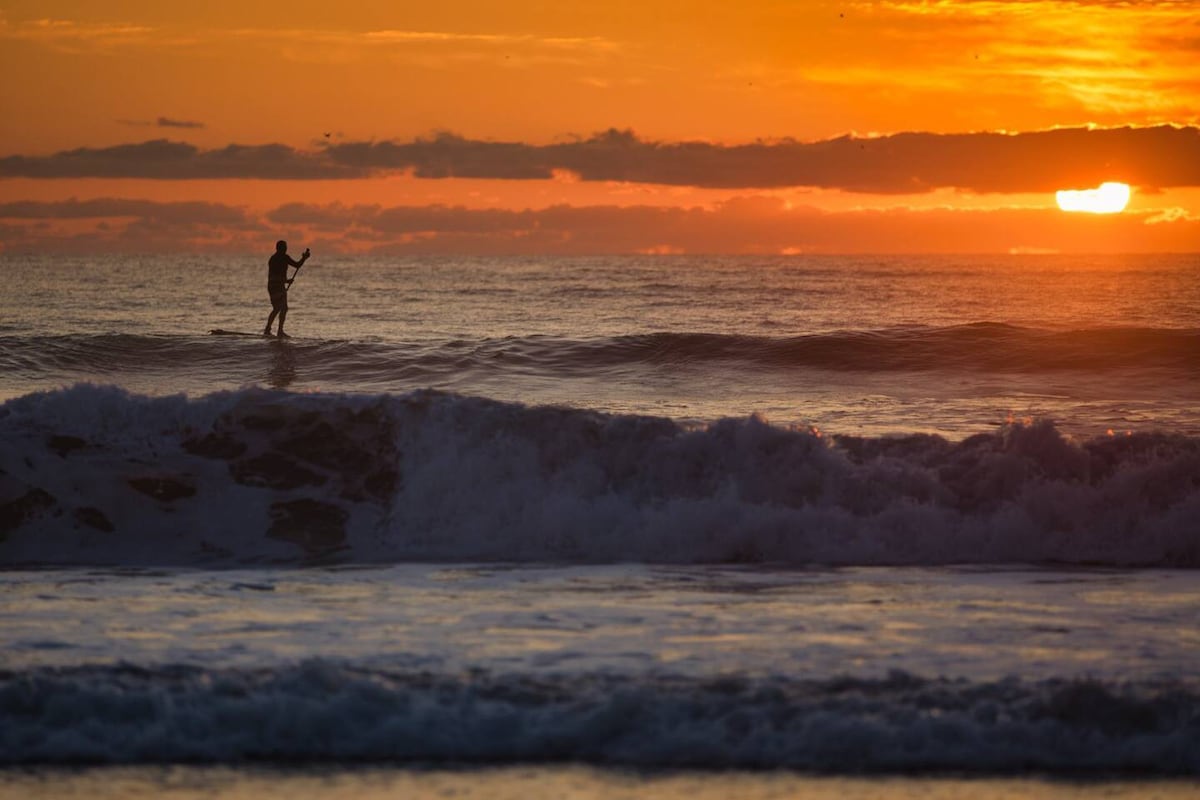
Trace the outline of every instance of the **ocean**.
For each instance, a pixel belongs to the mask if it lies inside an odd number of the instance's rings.
[[[0,797],[975,797],[1193,797],[1200,781],[1200,255],[1134,256],[415,258],[314,256],[292,286],[286,340],[264,338],[266,254],[255,256],[0,257]]]

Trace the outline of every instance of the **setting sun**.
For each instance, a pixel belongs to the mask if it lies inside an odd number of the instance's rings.
[[[1127,184],[1116,182],[1106,182],[1097,188],[1084,190],[1061,190],[1056,193],[1056,200],[1059,208],[1064,211],[1103,214],[1117,213],[1123,211],[1129,202],[1131,190]]]

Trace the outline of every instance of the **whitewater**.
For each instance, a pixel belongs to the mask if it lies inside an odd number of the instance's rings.
[[[259,792],[264,774],[282,797],[307,780],[294,766],[325,764],[359,796],[393,791],[487,793],[522,784],[510,767],[535,768],[546,797],[579,783],[616,795],[620,769],[651,770],[642,787],[669,795],[697,768],[735,771],[706,790],[767,797],[784,769],[815,795],[829,787],[813,776],[975,774],[1016,781],[1080,775],[1118,793],[1147,775],[1185,793],[1200,772],[1200,402],[1200,259],[1194,256],[857,257],[327,258],[318,253],[293,284],[288,340],[210,335],[211,328],[258,332],[266,315],[265,257],[0,257],[0,735],[0,763],[18,769],[0,783],[16,795],[74,787],[85,764],[103,785],[182,797],[206,781]],[[986,783],[999,797],[1024,793],[1028,784]],[[204,764],[181,788],[166,770]]]

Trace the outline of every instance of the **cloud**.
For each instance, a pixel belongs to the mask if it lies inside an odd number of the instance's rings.
[[[237,206],[204,202],[159,202],[137,199],[99,198],[95,199],[46,202],[23,201],[0,203],[0,252],[92,253],[99,252],[244,252],[269,239],[272,233],[261,220]]]
[[[644,140],[627,131],[611,130],[584,140],[543,146],[471,140],[448,134],[407,143],[351,143],[332,146],[328,153],[334,161],[363,169],[411,169],[417,177],[548,179],[555,170],[568,170],[583,179],[721,188],[774,188],[804,186],[872,193],[921,193],[940,188],[1006,193],[1051,191],[1059,188],[1095,185],[1104,180],[1121,180],[1149,188],[1200,185],[1200,128],[1161,126],[1152,128],[1066,129],[1015,134],[991,133],[946,134],[904,133],[872,138],[843,137],[809,144],[790,140],[733,145],[698,142],[661,143]]]
[[[826,83],[867,87],[885,103],[899,99],[928,107],[932,96],[941,104],[962,105],[962,120],[1002,120],[1040,109],[1046,114],[1037,118],[1114,124],[1171,121],[1195,124],[1198,119],[1195,98],[1200,82],[1195,65],[1196,4],[1179,0],[859,0],[846,15],[872,34],[875,46],[849,62],[841,57],[803,68],[804,77]]]
[[[0,203],[0,219],[48,220],[133,218],[204,225],[242,225],[249,220],[243,208],[217,203],[189,201],[164,203],[137,199],[100,198],[98,199],[42,202],[38,201],[20,201]]]
[[[439,30],[396,29],[348,30],[271,28],[253,28],[221,32],[220,37],[232,36],[262,45],[279,46],[283,56],[293,60],[343,62],[372,57],[380,57],[435,69],[466,62],[485,62],[508,66],[522,66],[593,63],[607,60],[624,50],[620,42],[597,36],[547,36],[524,33],[482,32],[473,33]]]
[[[201,129],[205,127],[204,123],[196,121],[180,120],[159,116],[156,121],[158,127],[178,128],[189,129]]]
[[[160,116],[155,121],[143,120],[121,119],[115,120],[120,124],[135,127],[155,127],[189,129],[202,129],[206,127],[204,123],[197,121],[181,120]]]
[[[121,145],[105,148],[83,148],[60,152],[50,156],[11,156],[0,159],[0,177],[55,178],[110,178],[187,179],[223,179],[228,178],[296,180],[362,177],[366,174],[363,170],[336,163],[320,152],[305,153],[281,144],[248,146],[235,144],[216,150],[201,150],[190,144],[160,139],[136,144]]]
[[[992,210],[902,209],[830,212],[808,207],[795,208],[776,198],[754,196],[731,199],[712,208],[684,207],[553,206],[534,210],[471,209],[451,206],[402,206],[398,207],[288,204],[267,215],[269,223],[328,237],[351,234],[387,253],[456,253],[579,254],[657,252],[713,253],[855,252],[908,253],[927,252],[994,253],[1046,251],[1095,252],[1188,251],[1200,240],[1200,220],[1180,217],[1167,220],[1154,212],[1128,213],[1107,217],[1064,214],[1054,209],[1009,208]]]
[[[261,216],[236,206],[195,202],[162,203],[118,198],[56,202],[14,202],[0,204],[0,252],[268,252],[278,237],[327,253],[591,255],[630,253],[852,253],[1189,252],[1200,239],[1200,217],[1150,211],[1105,216],[1066,214],[1050,208],[1007,208],[988,210],[914,209],[864,210],[832,212],[809,207],[794,207],[775,197],[744,196],[709,207],[593,206],[556,205],[537,209],[482,209],[443,205],[411,206],[285,204]]]
[[[71,53],[90,51],[107,51],[136,44],[150,43],[160,39],[157,29],[149,26],[120,22],[104,22],[98,23],[48,18],[42,18],[10,23],[0,24],[0,39],[35,42],[54,49]]]
[[[213,54],[225,51],[231,45],[270,48],[289,60],[339,63],[373,57],[404,61],[437,69],[460,61],[486,61],[507,66],[588,63],[611,58],[623,50],[622,43],[599,36],[548,36],[523,33],[486,32],[474,33],[449,30],[385,29],[360,30],[319,28],[182,27],[178,25],[149,26],[120,22],[94,22],[46,18],[7,22],[0,17],[0,40],[27,42],[62,53],[108,53],[135,47],[142,51],[203,52]]]
[[[162,140],[98,149],[83,148],[47,156],[11,156],[0,159],[0,177],[223,178],[308,179],[353,178],[406,170],[425,179],[549,180],[564,173],[586,180],[734,189],[810,187],[879,194],[916,194],[946,187],[980,193],[1025,193],[1089,187],[1110,180],[1123,181],[1148,190],[1200,185],[1200,127],[1162,126],[1139,128],[1069,128],[1012,134],[993,132],[950,134],[914,132],[864,138],[849,136],[815,142],[783,140],[730,145],[708,142],[659,142],[642,139],[629,131],[610,130],[588,138],[545,145],[470,139],[447,133],[406,142],[347,142],[306,153],[281,144],[227,147],[204,152],[188,144]]]

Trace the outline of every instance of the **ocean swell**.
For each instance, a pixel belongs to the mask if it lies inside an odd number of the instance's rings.
[[[429,391],[398,395],[293,394],[252,389],[198,398],[133,396],[112,387],[81,386],[14,399],[0,406],[0,564],[222,565],[227,564],[440,561],[854,564],[1044,563],[1200,567],[1200,438],[1147,432],[1070,441],[1048,421],[1007,424],[957,442],[930,435],[872,438],[823,436],[815,431],[775,427],[756,417],[725,419],[699,428],[656,417],[607,415],[570,408],[534,407]]]
[[[732,364],[760,370],[805,368],[842,371],[921,371],[934,370],[1024,372],[1158,368],[1191,376],[1200,358],[1200,330],[1120,327],[1054,331],[999,323],[979,323],[943,327],[911,326],[872,330],[847,330],[778,337],[699,332],[662,332],[576,339],[551,336],[523,336],[402,343],[300,339],[284,343],[253,336],[170,336],[135,334],[79,334],[44,336],[0,336],[0,368],[25,374],[57,373],[103,374],[173,371],[183,366],[229,368],[236,362],[263,363],[286,356],[322,379],[385,381],[406,375],[434,376],[464,371],[492,372],[516,369],[566,375],[641,365]]]

